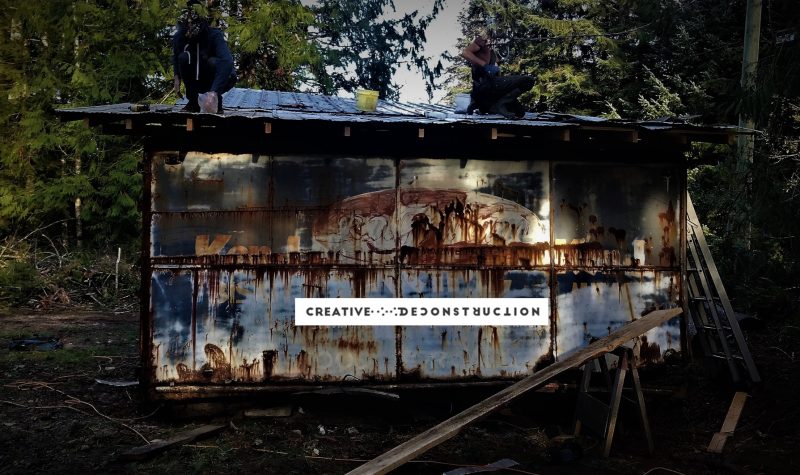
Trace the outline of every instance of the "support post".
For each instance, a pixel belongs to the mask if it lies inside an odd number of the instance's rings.
[[[740,83],[746,103],[751,102],[751,97],[755,89],[759,53],[762,0],[748,0],[747,5],[741,77]],[[754,135],[738,135],[737,142],[737,171],[738,179],[744,180],[743,186],[745,193],[749,195],[751,182],[750,171],[753,162],[754,148]],[[743,208],[740,212],[746,215],[745,247],[749,250],[752,237],[752,224],[750,216],[749,198],[745,195],[741,201]],[[750,111],[751,107],[746,105],[739,117],[739,128],[755,129],[755,122]]]
[[[613,439],[620,405],[623,387],[628,368],[629,360],[629,350],[624,350],[621,355],[612,389],[609,412],[608,425],[604,442],[603,457],[608,457]]]

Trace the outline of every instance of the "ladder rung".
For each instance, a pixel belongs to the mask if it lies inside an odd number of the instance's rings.
[[[731,312],[731,307],[720,281],[718,273],[690,197],[687,195],[686,220],[686,275],[690,282],[687,303],[693,320],[699,333],[704,333],[702,340],[705,348],[712,347],[709,356],[726,360],[730,371],[730,376],[735,383],[744,377],[755,383],[761,381],[746,342],[742,338],[735,315]],[[698,285],[697,292],[692,296],[691,285]],[[713,320],[701,317],[713,317]]]
[[[722,323],[719,327],[713,324],[713,322],[711,322],[707,324],[701,322],[698,326],[701,328],[709,330],[716,330],[720,329],[725,330],[731,330],[731,327],[723,324]]]
[[[695,297],[690,297],[690,300],[695,301],[701,301],[705,302],[718,301],[720,300],[720,298],[715,296],[713,297],[697,296]]]
[[[744,359],[741,355],[735,354],[731,354],[730,357],[729,357],[722,353],[711,353],[713,354],[709,355],[715,358],[728,360],[726,359],[734,359],[740,361],[744,361]]]
[[[732,359],[739,361],[744,361],[744,359],[741,355],[735,354],[731,354],[729,358]],[[727,359],[724,355],[720,354],[719,355],[718,357],[725,358]]]

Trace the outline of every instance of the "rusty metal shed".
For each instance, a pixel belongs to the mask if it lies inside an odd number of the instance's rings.
[[[684,152],[693,141],[730,143],[736,130],[729,127],[701,127],[678,122],[632,122],[552,113],[528,114],[521,120],[456,114],[448,107],[380,101],[375,113],[356,111],[355,100],[310,94],[234,89],[225,95],[224,115],[183,113],[178,106],[156,105],[137,113],[125,104],[58,110],[59,117],[101,126],[106,133],[144,137],[141,349],[144,379],[156,397],[176,398],[305,387],[351,379],[359,384],[442,384],[520,379],[653,309],[684,306],[686,160]],[[551,313],[547,327],[294,327],[294,297],[458,297],[549,298]],[[643,364],[655,363],[686,346],[686,324],[679,318],[644,335],[636,349]]]

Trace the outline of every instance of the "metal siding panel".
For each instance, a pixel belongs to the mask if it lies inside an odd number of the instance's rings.
[[[402,261],[409,264],[441,264],[525,267],[547,266],[549,262],[549,191],[547,162],[410,159],[401,161],[399,229]]]
[[[549,186],[547,162],[409,159],[401,162],[399,228],[404,268],[401,275],[402,295],[407,298],[436,297],[508,297],[547,297],[550,291],[546,272],[530,270],[503,270],[509,267],[549,267]],[[551,347],[550,327],[432,327],[407,327],[402,330],[402,361],[406,378],[441,379],[478,377],[487,378],[519,377],[530,372],[540,361],[548,359]]]
[[[241,213],[215,211],[189,214],[153,214],[151,236],[151,257],[176,256],[237,255],[245,254],[266,255],[273,253],[286,253],[285,247],[273,246],[271,213],[256,211]]]
[[[356,265],[390,264],[394,262],[396,229],[392,218],[395,207],[395,195],[393,190],[395,182],[394,161],[385,159],[357,159],[346,157],[277,157],[272,161],[275,176],[274,199],[276,206],[299,211],[274,222],[274,246],[284,245],[297,251],[321,253],[322,257],[341,264]]]
[[[367,193],[393,188],[395,184],[393,160],[377,158],[359,158],[331,155],[327,156],[276,156],[273,161],[275,180],[275,194],[274,201],[277,206],[287,207],[310,206],[328,206],[339,200]]]
[[[554,210],[556,265],[588,267],[621,266],[652,266],[678,268],[678,211],[680,207],[680,181],[678,173],[682,170],[670,165],[659,165],[557,162],[554,166]]]
[[[150,306],[152,318],[152,354],[155,380],[161,382],[179,380],[181,375],[193,367],[192,312],[194,280],[191,271],[154,270],[151,275],[151,297]]]
[[[395,245],[394,208],[394,164],[392,160],[339,157],[258,157],[242,155],[188,153],[182,163],[168,164],[164,156],[154,161],[153,207],[159,211],[152,216],[151,256],[186,256],[208,254],[285,254],[270,260],[280,263],[296,261],[318,263],[325,261],[346,264],[376,264],[393,262]],[[307,253],[294,259],[289,253]]]
[[[652,310],[678,307],[680,272],[646,271],[622,272],[604,272],[588,269],[576,269],[558,272],[558,295],[557,300],[559,320],[557,340],[558,358],[562,359],[574,351],[590,343],[592,338],[600,338]],[[650,331],[641,338],[641,362],[646,363],[659,362],[667,350],[680,351],[680,330],[679,317]]]
[[[268,193],[272,179],[268,157],[246,154],[209,154],[189,151],[181,162],[177,160],[178,156],[174,154],[156,154],[153,160],[152,209],[156,212],[175,211],[200,211],[233,210],[251,208],[265,208],[269,206]]]
[[[550,261],[551,209],[556,220],[555,237],[568,236],[573,245],[592,241],[600,224],[632,230],[627,238],[661,230],[659,254],[675,239],[669,203],[679,210],[674,167],[619,166],[621,173],[602,165],[555,163],[551,190],[548,162],[412,159],[401,161],[333,156],[264,156],[188,153],[182,163],[171,164],[157,153],[153,163],[151,253],[155,268],[151,278],[152,350],[156,382],[215,383],[265,383],[291,380],[334,381],[352,375],[362,379],[383,380],[494,378],[521,377],[553,360],[556,346],[559,358],[652,308],[677,305],[679,268],[607,270],[587,266],[557,245],[557,262]],[[295,297],[395,297],[396,290],[404,298],[455,297],[547,298],[552,288],[556,294],[549,327],[293,327]],[[659,361],[667,349],[679,349],[679,327],[671,322],[643,337],[638,348],[644,361]],[[624,258],[635,253],[626,239],[621,245],[604,234],[598,241],[604,253],[616,252]]]
[[[386,271],[357,270],[353,271],[307,269],[266,272],[237,270],[230,271],[200,270],[198,279],[196,329],[196,349],[194,362],[187,356],[178,361],[173,354],[160,359],[159,381],[178,380],[183,383],[219,383],[233,381],[243,383],[258,383],[287,380],[322,381],[339,380],[351,375],[364,379],[393,379],[395,364],[395,335],[393,327],[294,327],[294,299],[298,297],[320,296],[335,297],[393,297],[393,285]],[[171,297],[173,302],[191,306],[191,296],[183,292]],[[172,328],[174,321],[159,313],[160,327]],[[176,361],[185,364],[185,368],[176,368]],[[171,335],[170,341],[185,342]]]
[[[195,291],[171,294],[173,308],[190,309],[195,295],[196,321],[193,358],[176,361],[159,356],[159,380],[204,383],[236,382],[245,383],[284,380],[338,380],[350,374],[360,378],[383,379],[394,378],[396,349],[394,327],[294,328],[294,298],[299,296],[346,297],[393,297],[395,267],[375,268],[394,261],[394,164],[393,160],[287,156],[275,158],[189,153],[181,164],[167,164],[165,159],[154,163],[154,207],[167,210],[153,214],[151,256],[160,257],[157,266],[195,266],[198,277]],[[155,318],[157,328],[165,328],[154,342],[159,349],[168,336],[175,318],[162,306]],[[211,258],[206,254],[225,256],[260,253],[270,256],[253,260],[246,255],[239,259]]]
[[[529,374],[544,361],[549,360],[551,342],[550,325],[524,327],[516,326],[404,327],[402,333],[402,358],[405,378],[438,379],[454,379],[475,377],[490,378],[517,378]],[[546,298],[549,294],[548,273],[540,271],[502,270],[464,271],[429,270],[407,270],[402,272],[402,287],[403,297],[410,298],[435,297],[448,298],[463,297],[480,298],[491,297],[514,298]]]
[[[350,271],[336,270],[328,271],[303,271],[294,273],[289,280],[271,280],[269,294],[271,305],[270,318],[277,330],[276,337],[264,349],[272,355],[273,363],[272,379],[300,377],[307,380],[342,380],[349,374],[361,379],[393,379],[395,366],[395,340],[394,329],[390,327],[294,327],[294,298],[314,296],[337,297],[368,297],[385,298],[394,296],[393,271],[363,269]]]

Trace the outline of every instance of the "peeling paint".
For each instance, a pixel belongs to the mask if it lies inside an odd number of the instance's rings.
[[[152,379],[157,383],[206,384],[258,384],[337,381],[351,377],[373,382],[433,380],[517,379],[540,369],[651,309],[678,306],[680,278],[678,169],[672,166],[553,163],[542,161],[359,158],[335,156],[272,156],[189,153],[181,161],[168,161],[160,154],[151,155],[150,284]],[[519,327],[294,327],[294,299],[298,297],[450,298],[454,297],[551,298],[550,325]],[[647,333],[638,344],[642,362],[657,363],[668,349],[676,349],[681,335],[676,321]]]

